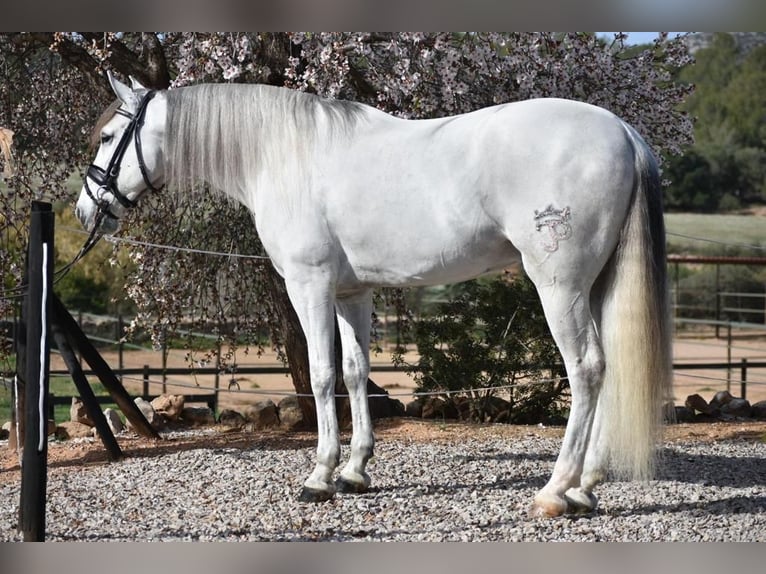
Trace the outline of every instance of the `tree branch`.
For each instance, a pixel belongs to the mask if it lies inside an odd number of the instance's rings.
[[[132,76],[150,89],[167,89],[170,84],[170,77],[163,47],[156,34],[150,33],[142,33],[140,43],[144,57],[129,48],[122,40],[116,39],[110,43],[108,61],[112,68],[126,76]],[[104,37],[101,33],[81,32],[83,38],[100,46],[104,47]]]

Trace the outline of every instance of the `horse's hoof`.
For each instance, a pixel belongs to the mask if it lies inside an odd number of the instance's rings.
[[[576,514],[587,514],[593,512],[596,508],[598,504],[598,498],[591,492],[587,492],[580,488],[569,489],[565,494],[564,497],[568,504],[568,512]]]
[[[566,513],[568,506],[567,501],[560,497],[549,495],[542,495],[537,494],[529,512],[530,516],[534,518],[549,518],[561,516]]]
[[[301,502],[320,503],[331,499],[334,495],[334,491],[329,491],[316,489],[304,486],[300,495],[299,500]]]
[[[360,494],[364,493],[368,491],[368,485],[364,483],[353,482],[342,477],[338,477],[335,484],[337,492],[347,494]]]

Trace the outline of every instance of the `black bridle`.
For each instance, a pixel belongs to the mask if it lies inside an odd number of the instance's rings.
[[[122,135],[106,169],[93,164],[88,167],[84,183],[84,188],[87,194],[97,207],[101,219],[105,217],[113,219],[119,219],[110,211],[110,204],[103,197],[99,199],[91,190],[88,184],[89,178],[101,188],[110,193],[122,206],[128,209],[136,207],[138,198],[147,191],[160,191],[151,181],[143,157],[141,141],[141,130],[143,126],[147,108],[149,103],[156,93],[155,91],[148,91],[141,100],[134,115],[122,109],[117,109],[115,112],[131,120]],[[117,182],[123,158],[130,144],[131,138],[134,139],[138,163],[146,188],[140,192],[139,196],[132,200],[118,189]],[[97,221],[95,228],[99,226]]]
[[[84,257],[99,241],[101,237],[100,227],[104,218],[120,219],[110,211],[111,204],[106,199],[97,197],[88,184],[88,178],[93,181],[102,189],[110,193],[123,206],[128,209],[136,208],[139,197],[148,191],[156,192],[162,189],[154,186],[149,177],[142,152],[141,133],[148,105],[157,92],[148,91],[141,100],[134,115],[124,110],[118,108],[115,113],[122,115],[130,120],[105,170],[94,164],[89,164],[84,181],[84,190],[97,207],[97,213],[93,227],[85,243],[72,261],[61,269],[57,270],[55,281],[62,279],[80,259]],[[123,157],[129,147],[131,138],[134,139],[138,164],[146,187],[133,201],[119,190],[117,182]]]

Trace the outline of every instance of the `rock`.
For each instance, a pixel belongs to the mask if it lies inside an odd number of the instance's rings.
[[[2,425],[1,429],[7,432],[10,432],[12,426],[11,421],[7,421]]]
[[[184,407],[180,417],[183,421],[194,426],[213,425],[216,423],[214,412],[208,407]]]
[[[379,396],[375,397],[371,397],[369,400],[370,413],[373,420],[402,416],[405,414],[405,407],[401,401],[388,397]]]
[[[118,434],[122,432],[125,427],[118,413],[114,409],[108,408],[104,410],[104,415],[106,419],[107,423],[113,434]]]
[[[151,403],[140,397],[135,397],[134,402],[144,415],[150,425],[156,429],[162,427],[162,420],[153,407]],[[128,425],[129,429],[133,425]]]
[[[48,421],[47,431],[49,436],[51,435],[55,435],[57,432],[57,426],[54,420],[50,419]]]
[[[304,427],[305,423],[302,411],[298,402],[298,398],[294,396],[289,396],[284,398],[279,402],[278,409],[280,424],[281,426],[290,430],[296,430]]]
[[[180,417],[184,407],[184,395],[165,394],[157,397],[150,402],[155,411],[170,421],[176,421]]]
[[[63,440],[75,438],[88,437],[92,436],[93,428],[85,424],[74,421],[62,422],[56,429],[55,432],[56,437]]]
[[[246,424],[246,420],[244,416],[238,412],[230,409],[225,409],[220,412],[218,423],[222,425],[231,428],[242,428]]]
[[[377,385],[375,382],[368,378],[367,382],[368,402],[372,420],[401,416],[405,415],[405,408],[401,401],[391,398],[387,390]]]
[[[271,399],[258,401],[253,405],[246,407],[243,414],[247,422],[252,424],[254,430],[276,427],[280,425],[280,420],[277,406]]]
[[[710,406],[699,394],[696,394],[688,396],[685,402],[685,406],[690,409],[700,412],[704,414],[711,414],[712,410]]]
[[[734,399],[734,398],[729,391],[718,391],[710,401],[710,408],[720,408],[725,405]]]
[[[694,409],[687,407],[675,406],[675,423],[690,423],[695,422],[695,413]]]
[[[70,421],[77,422],[93,427],[95,423],[90,418],[83,402],[79,397],[72,397],[72,400],[70,410]]]
[[[738,398],[733,398],[721,406],[721,414],[742,418],[749,418],[751,415],[751,405],[746,399]]]
[[[510,420],[512,407],[510,402],[499,397],[491,396],[486,399],[479,399],[485,402],[484,406],[485,414],[485,420],[482,422],[495,423],[506,423]],[[551,424],[553,423],[547,422],[545,424]]]
[[[453,403],[457,411],[457,418],[464,421],[471,420],[475,412],[474,404],[475,405],[473,400],[469,398],[460,396],[455,396],[453,399]]]
[[[448,402],[443,399],[436,397],[427,397],[424,402],[423,407],[422,418],[452,419],[456,419],[458,415],[457,408],[453,402]]]
[[[406,404],[405,409],[405,415],[409,417],[421,418],[423,411],[423,402],[417,399]]]
[[[754,403],[751,407],[751,416],[757,419],[766,420],[766,400],[765,400]]]

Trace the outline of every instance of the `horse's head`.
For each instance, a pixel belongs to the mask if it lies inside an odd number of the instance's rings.
[[[146,191],[156,191],[162,186],[164,179],[163,139],[165,126],[165,97],[145,88],[131,77],[132,87],[127,86],[108,74],[112,88],[118,99],[117,105],[109,109],[99,122],[102,126],[98,135],[100,142],[96,156],[88,169],[76,207],[76,215],[86,229],[91,230],[97,227],[100,232],[108,234],[115,232],[119,226],[119,219],[124,215],[126,210],[136,206],[138,200]]]

